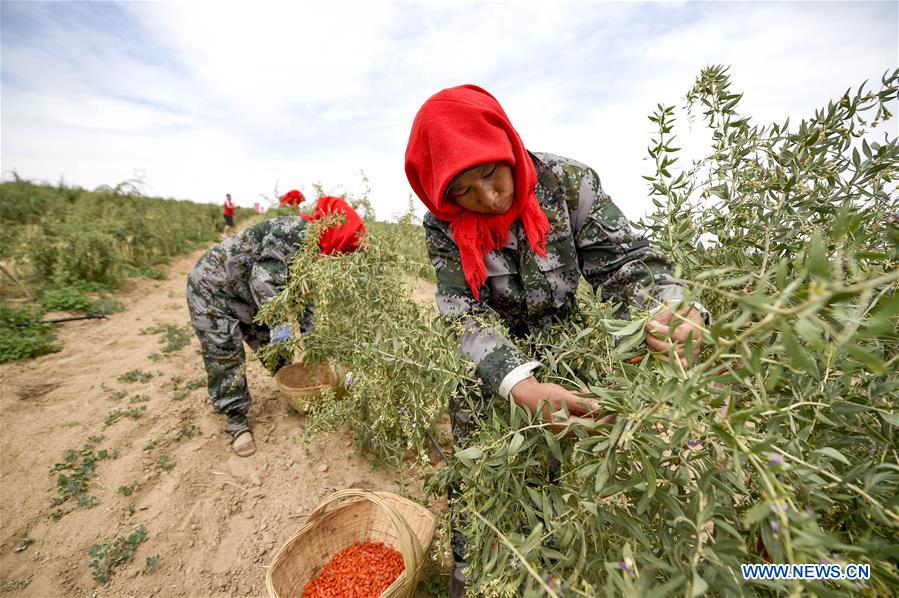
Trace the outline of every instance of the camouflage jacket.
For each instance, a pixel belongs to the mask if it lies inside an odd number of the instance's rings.
[[[287,279],[289,263],[305,239],[307,231],[307,220],[294,216],[284,216],[271,219],[252,226],[210,249],[198,263],[194,270],[199,270],[197,278],[208,292],[231,298],[258,309],[278,292]]]
[[[519,220],[514,223],[507,245],[484,256],[488,279],[480,291],[480,300],[475,300],[464,277],[459,251],[448,224],[427,213],[424,219],[427,249],[438,279],[436,299],[440,313],[447,318],[463,318],[467,328],[460,340],[462,353],[473,360],[479,376],[501,396],[507,397],[512,386],[529,375],[540,362],[530,361],[497,329],[479,324],[472,316],[494,312],[515,337],[541,332],[558,319],[568,318],[576,309],[575,296],[581,274],[605,300],[650,309],[666,301],[681,300],[684,291],[670,277],[670,263],[643,238],[635,236],[626,217],[603,191],[597,174],[587,166],[569,159],[545,153],[531,154],[537,171],[536,195],[552,227],[547,240],[547,256],[541,257],[532,252]]]

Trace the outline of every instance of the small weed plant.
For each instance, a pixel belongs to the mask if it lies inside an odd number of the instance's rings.
[[[34,539],[30,538],[27,534],[22,534],[21,539],[19,543],[14,550],[15,553],[19,553],[25,551],[29,546],[35,542]]]
[[[80,450],[68,449],[64,455],[64,461],[56,464],[50,470],[51,475],[59,472],[57,479],[57,495],[52,501],[52,506],[60,506],[72,498],[80,508],[90,508],[97,504],[97,498],[89,494],[90,482],[96,471],[97,464],[101,461],[108,459],[114,459],[118,456],[116,452],[110,452],[105,449],[95,451],[96,447],[102,442],[103,436],[91,436]]]
[[[153,572],[156,568],[157,569],[161,561],[161,555],[155,555],[146,558],[145,565],[142,574],[146,575]]]
[[[118,382],[134,383],[136,382],[145,383],[152,379],[153,374],[139,369],[133,369],[117,378]]]
[[[140,483],[136,481],[128,485],[121,486],[117,489],[117,493],[126,496],[130,496],[134,492],[140,487]]]
[[[173,438],[175,442],[185,439],[190,439],[200,434],[201,432],[200,428],[194,424],[189,422],[181,425],[175,434]]]
[[[201,377],[193,380],[188,381],[182,385],[183,380],[180,377],[176,376],[172,378],[173,386],[173,393],[172,400],[179,401],[188,396],[191,391],[205,386],[207,382],[205,377]]]
[[[142,450],[151,450],[159,446],[163,446],[173,442],[178,442],[184,439],[189,439],[198,435],[202,432],[198,426],[189,421],[187,422],[182,422],[178,428],[173,430],[168,434],[159,437],[146,444]]]
[[[193,335],[190,325],[179,326],[172,324],[158,324],[141,330],[140,334],[155,334],[160,336],[160,343],[163,345],[159,351],[164,355],[168,355],[176,352],[188,345]]]
[[[146,411],[147,407],[145,406],[141,406],[139,407],[124,409],[116,409],[108,413],[104,421],[106,426],[110,426],[120,419],[128,417],[133,420],[136,420],[142,417]]]
[[[126,537],[118,537],[100,544],[91,545],[89,563],[94,579],[101,584],[107,583],[114,574],[116,569],[132,561],[135,554],[140,544],[148,540],[148,536],[142,524],[132,533]]]
[[[175,463],[171,456],[167,454],[163,454],[158,457],[156,464],[156,468],[161,471],[171,471],[175,467]]]

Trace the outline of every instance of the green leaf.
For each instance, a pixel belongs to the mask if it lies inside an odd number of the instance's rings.
[[[608,480],[609,476],[609,472],[607,466],[602,466],[597,472],[594,484],[594,490],[597,494],[604,489],[605,485]]]
[[[572,340],[571,342],[574,343],[581,340],[592,333],[594,329],[591,327],[587,327],[578,332],[578,333]]]
[[[643,465],[645,479],[646,477],[647,494],[650,499],[655,493],[657,485],[656,472],[646,457],[647,456],[641,454],[641,461]]]
[[[735,528],[729,523],[725,520],[720,518],[716,518],[713,520],[716,527],[723,530],[736,539],[742,541],[743,535]]]
[[[813,450],[814,452],[820,454],[825,455],[831,458],[839,461],[847,465],[851,466],[851,463],[844,455],[834,448],[830,447],[824,447]]]
[[[686,577],[683,573],[679,573],[671,578],[668,582],[653,588],[646,595],[647,598],[666,598],[675,595],[675,592],[686,582]]]
[[[737,300],[741,303],[757,311],[766,311],[772,303],[772,299],[764,294],[756,293],[738,296]]]
[[[871,370],[876,371],[884,371],[884,361],[871,352],[857,345],[851,344],[845,347],[848,354],[862,364],[866,366]]]
[[[461,451],[454,453],[455,457],[459,459],[472,460],[478,459],[483,455],[483,451],[480,447],[472,446]]]
[[[564,459],[559,442],[555,435],[548,430],[543,428],[543,433],[550,451],[556,459],[558,459],[561,463]]]
[[[816,368],[814,363],[808,356],[805,351],[799,344],[793,332],[788,328],[784,328],[782,332],[782,339],[785,350],[794,367],[800,371],[808,373],[816,373]]]
[[[755,273],[747,273],[747,274],[735,277],[730,279],[726,279],[719,282],[715,285],[719,288],[728,288],[741,286],[745,286],[755,275]]]
[[[694,571],[692,588],[691,595],[694,598],[703,595],[709,588],[708,583],[698,574],[700,573]]]
[[[604,326],[606,331],[617,337],[627,337],[632,335],[641,330],[645,324],[644,319],[638,319],[636,320],[608,320],[604,321]]]
[[[714,186],[709,189],[710,193],[721,199],[726,200],[729,198],[729,190],[726,184]]]
[[[865,336],[878,336],[890,330],[894,330],[898,324],[894,321],[899,314],[899,293],[896,293],[881,300],[871,315],[865,328]]]
[[[543,529],[543,523],[538,523],[532,531],[525,542],[518,547],[518,548],[522,555],[526,557],[540,545]]]
[[[899,413],[885,411],[883,410],[878,410],[878,413],[885,422],[890,425],[899,427]]]
[[[634,334],[628,337],[624,337],[622,341],[618,342],[611,353],[612,357],[620,358],[625,355],[629,354],[632,350],[644,340],[644,336],[641,332],[640,334]]]
[[[771,512],[771,505],[766,501],[761,501],[754,506],[744,517],[744,526],[749,527],[767,517]]]
[[[852,415],[870,410],[870,406],[866,405],[844,400],[835,400],[831,403],[831,407],[834,412],[839,415]]]
[[[512,455],[516,454],[520,449],[524,441],[524,436],[520,432],[516,432],[513,437],[509,445],[509,454]]]
[[[824,242],[820,230],[815,230],[809,243],[809,248],[807,253],[808,259],[807,269],[811,275],[821,278],[828,278],[830,274],[830,265],[827,256]]]

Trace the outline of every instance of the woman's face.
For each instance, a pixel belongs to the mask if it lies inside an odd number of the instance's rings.
[[[515,194],[515,187],[512,167],[505,162],[489,162],[467,169],[455,177],[447,188],[445,197],[464,209],[481,214],[501,214],[507,212],[512,206]]]

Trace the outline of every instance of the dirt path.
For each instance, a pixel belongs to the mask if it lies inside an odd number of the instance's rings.
[[[186,325],[189,321],[184,292],[186,275],[203,252],[199,251],[173,260],[165,280],[135,279],[119,297],[127,309],[104,320],[70,322],[60,328],[63,351],[24,362],[0,364],[0,592],[13,596],[264,596],[265,566],[321,500],[335,489],[354,487],[419,495],[416,485],[403,487],[394,474],[373,468],[354,454],[349,434],[320,435],[308,447],[295,442],[304,420],[286,407],[272,378],[254,361],[247,374],[254,401],[250,414],[259,449],[252,458],[240,459],[230,452],[223,417],[212,412],[203,386],[177,401],[175,387],[205,376],[195,336],[187,347],[158,362],[147,357],[160,351],[160,337],[140,330],[159,324]],[[94,508],[80,508],[72,498],[55,507],[58,474],[50,470],[66,460],[66,450],[80,451],[92,436],[103,437],[87,455],[117,451],[117,458],[98,460],[87,494],[98,499]],[[131,534],[142,524],[148,539],[137,547],[133,560],[117,569],[107,584],[95,582],[89,562],[91,546]],[[138,419],[122,417],[107,426],[111,411],[147,408]],[[153,374],[146,382],[123,382],[118,377],[136,369]],[[146,571],[148,557],[160,556],[157,566]],[[118,489],[138,483],[137,489],[127,496]]]

